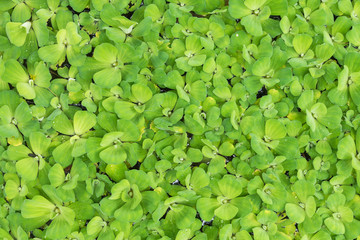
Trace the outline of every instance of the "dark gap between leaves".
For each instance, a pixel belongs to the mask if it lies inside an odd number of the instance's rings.
[[[341,66],[338,61],[333,55],[330,59],[334,61],[340,66]]]
[[[34,101],[32,99],[30,100],[31,99],[26,99],[27,104],[30,105],[35,105]]]
[[[91,51],[90,52],[86,54],[86,56],[91,58],[92,56],[93,58],[93,50]],[[93,34],[90,35],[94,35],[92,38],[96,36]]]
[[[49,226],[51,224],[52,220],[50,218],[50,220],[46,222],[46,224],[42,226],[43,230],[46,226]]]
[[[232,161],[234,157],[235,159],[236,155],[231,155],[233,156],[222,156],[226,159],[226,163],[228,163]]]
[[[304,152],[300,155],[302,156],[308,161],[312,160],[311,159],[311,158],[307,152]]]
[[[206,16],[204,15],[200,15],[194,12],[195,11],[190,11],[190,13],[191,13],[193,17],[202,18],[206,18]]]
[[[281,20],[281,17],[276,15],[270,15],[269,19],[270,18],[274,20]]]
[[[267,90],[264,85],[258,92],[256,98],[257,96],[257,99],[261,98],[263,96],[267,95]]]
[[[134,169],[140,169],[141,163],[138,161],[135,165],[129,168],[129,170]]]
[[[52,30],[51,19],[50,17],[47,22],[47,27],[51,28]]]
[[[82,110],[86,110],[88,109],[84,106],[80,104],[67,104],[70,106],[78,107],[82,109]]]
[[[63,67],[66,67],[70,69],[71,66],[70,63],[69,63],[67,58],[65,58],[64,62],[59,66],[60,65],[56,65],[61,68]]]
[[[159,220],[164,219],[166,218],[167,214],[170,210],[170,208],[168,208],[165,213]]]
[[[231,79],[227,79],[228,84],[232,87],[234,86],[232,84],[231,81],[233,78],[229,78]]]
[[[71,11],[73,15],[76,14],[78,14],[78,12],[73,9],[69,4],[67,7],[69,11]]]
[[[275,40],[275,42],[282,37],[280,36],[282,35],[278,35],[273,38],[272,39],[273,43]]]
[[[202,227],[206,225],[208,226],[212,226],[212,225],[214,218],[212,220],[208,221],[206,221],[201,218],[199,213],[197,211],[196,218],[199,219],[202,223]]]
[[[73,165],[70,165],[64,169],[65,174],[66,174],[70,173],[72,166]]]
[[[23,59],[23,60],[22,64],[27,67],[27,59]]]
[[[51,69],[49,69],[50,71],[50,73],[52,77],[52,79],[61,78],[62,78],[55,70]]]
[[[164,87],[166,88],[160,88],[160,92],[162,93],[172,91],[172,89],[168,88]]]
[[[199,167],[200,166],[202,162],[193,162],[191,165],[191,167]]]
[[[130,19],[131,19],[134,12],[129,11],[128,13],[124,14],[121,15],[127,18]]]
[[[187,132],[187,138],[190,140],[192,140],[193,136],[193,134]]]
[[[135,5],[133,2],[129,2],[128,6],[129,8],[129,9]],[[143,2],[142,1],[142,3],[143,3]]]
[[[185,186],[181,184],[179,180],[175,180],[175,181],[171,183],[171,185],[175,185],[185,187]]]

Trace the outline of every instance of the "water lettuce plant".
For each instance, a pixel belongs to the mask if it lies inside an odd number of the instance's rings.
[[[0,8],[0,239],[156,240],[216,240],[352,240],[360,237],[360,0],[69,0],[1,0]]]

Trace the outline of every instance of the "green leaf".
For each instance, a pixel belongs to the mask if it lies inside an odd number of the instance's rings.
[[[251,70],[252,70],[253,74],[257,76],[266,76],[270,69],[271,61],[272,60],[268,57],[263,57],[265,58],[261,58],[254,63]]]
[[[89,4],[89,0],[69,0],[70,5],[74,10],[78,12],[82,12],[87,6]]]
[[[0,132],[1,136],[7,137],[8,138],[13,137],[17,137],[19,136],[19,132],[15,125],[11,124],[3,124],[5,125],[0,125]]]
[[[64,113],[59,114],[61,115],[56,116],[53,122],[53,128],[57,131],[64,134],[69,135],[74,135],[75,132],[74,131],[73,126],[71,122]]]
[[[12,180],[8,180],[6,183],[4,190],[7,198],[11,200],[12,199],[13,199],[19,195],[19,184]]]
[[[109,132],[111,133],[106,133],[103,137],[101,141],[100,146],[104,147],[112,145],[116,140],[120,140],[121,138],[124,134],[123,132]]]
[[[332,56],[335,52],[335,48],[331,45],[326,43],[324,43],[320,45],[317,45],[315,50],[316,56],[319,60],[319,61],[324,62],[332,57]]]
[[[81,135],[85,133],[95,126],[97,121],[96,119],[96,115],[92,113],[85,111],[77,111],[74,116],[74,123],[73,121],[74,127],[74,131],[76,135]]]
[[[118,130],[123,133],[122,137],[121,138],[122,141],[139,141],[141,136],[141,134],[140,130],[136,124],[132,121],[123,119],[119,119],[117,122]]]
[[[356,153],[356,148],[355,143],[353,139],[350,135],[347,135],[339,141],[338,146],[337,157],[340,159],[351,159]]]
[[[340,107],[338,106],[331,106],[331,107],[327,109],[326,115],[319,114],[318,117],[318,121],[330,129],[336,129],[339,125],[341,122],[342,116],[342,112]]]
[[[70,234],[71,230],[71,226],[62,215],[60,215],[54,219],[46,230],[46,234],[45,236],[51,239],[63,239],[68,235]]]
[[[328,198],[327,197],[326,204],[331,211],[336,212],[338,211],[339,206],[343,206],[345,204],[346,200],[345,196],[343,194],[339,193],[333,193]]]
[[[16,164],[16,169],[19,175],[26,181],[32,181],[36,179],[38,172],[38,161],[34,158],[25,158],[21,160],[19,160]]]
[[[152,97],[152,92],[149,87],[145,86],[147,85],[140,84],[136,83],[138,84],[133,84],[131,87],[132,93],[136,100],[141,103],[145,103],[151,99]]]
[[[56,162],[60,163],[63,167],[66,167],[70,165],[73,159],[72,154],[73,145],[69,142],[71,141],[67,141],[63,143],[55,148],[52,153],[53,156],[55,161]]]
[[[18,90],[19,94],[20,95],[26,99],[34,99],[36,96],[35,89],[27,83],[21,82],[20,82],[16,84],[16,89]]]
[[[55,45],[51,45],[45,46],[40,48],[38,52],[39,56],[44,62],[48,62],[52,64],[54,64],[58,63],[61,59],[65,57],[65,46],[62,44],[53,44]]]
[[[101,217],[97,216],[96,216],[92,218],[87,225],[87,234],[90,235],[95,235],[95,236],[99,234],[99,233],[105,225],[104,225],[105,223]]]
[[[291,203],[287,203],[285,206],[286,213],[290,220],[295,222],[298,223],[302,223],[305,219],[305,213],[304,209],[302,209],[299,205]]]
[[[119,164],[125,161],[127,156],[127,155],[123,147],[119,145],[113,145],[115,146],[111,146],[100,152],[100,158],[105,162],[109,164]]]
[[[312,37],[306,34],[297,34],[293,39],[292,43],[296,52],[300,55],[304,55],[310,47],[312,43],[313,40]]]
[[[130,120],[135,117],[137,113],[134,108],[136,105],[133,103],[125,101],[116,101],[114,105],[114,110],[118,117],[122,119],[125,119]]]
[[[268,139],[273,140],[284,138],[286,135],[286,129],[284,125],[279,121],[274,119],[270,119],[266,121],[265,128],[265,135]]]
[[[235,149],[234,145],[229,142],[224,142],[219,148],[219,153],[222,155],[226,156],[230,156],[234,154]]]
[[[227,100],[231,98],[231,92],[229,88],[225,86],[218,86],[220,87],[216,87],[213,91],[214,94],[220,98],[225,99]]]
[[[158,7],[154,4],[150,4],[148,5],[147,5],[144,12],[144,16],[145,18],[147,17],[151,17],[153,22],[154,22],[161,18],[162,16],[160,15],[162,15]]]
[[[30,19],[31,15],[31,11],[29,7],[24,2],[20,2],[22,3],[17,4],[13,10],[11,15],[12,17],[12,21],[17,22],[24,22]]]
[[[263,31],[262,28],[261,23],[257,16],[251,14],[251,15],[246,16],[241,19],[241,23],[245,28],[248,33],[256,37],[263,35]]]
[[[188,62],[189,65],[194,67],[203,65],[206,59],[206,55],[204,54],[198,54],[200,55],[196,55],[190,58]]]
[[[339,206],[338,209],[338,211],[341,217],[341,220],[345,222],[352,222],[353,220],[353,212],[349,207]]]
[[[206,221],[210,221],[214,216],[215,213],[214,212],[220,205],[216,199],[210,198],[200,198],[197,200],[196,207],[196,208],[199,213],[201,218]]]
[[[193,187],[195,191],[199,190],[209,185],[210,181],[210,179],[208,175],[206,173],[202,168],[196,167],[191,176],[191,178],[190,182],[192,189]]]
[[[258,9],[263,6],[266,1],[267,0],[255,0],[253,1],[249,0],[245,0],[244,3],[244,5],[250,9],[250,10],[254,10]]]
[[[14,239],[8,232],[10,231],[5,230],[2,228],[0,228],[0,237],[4,239],[14,240],[12,239]]]
[[[46,88],[50,87],[50,81],[52,78],[51,74],[50,74],[49,70],[44,63],[45,62],[40,62],[36,65],[35,69],[35,73],[34,71],[36,85],[40,87]]]
[[[268,240],[270,239],[268,233],[263,228],[259,227],[255,227],[253,230],[254,236],[254,240]]]
[[[314,233],[320,230],[323,224],[323,220],[319,215],[315,213],[312,217],[308,217],[307,215],[303,223],[301,224],[304,226],[304,230],[309,233]]]
[[[234,178],[230,176],[225,176],[220,180],[218,181],[218,185],[220,190],[223,195],[224,196],[230,199],[232,199],[240,195],[242,191],[242,187],[241,183]]]
[[[20,47],[24,45],[31,26],[31,24],[30,22],[22,23],[24,24],[17,22],[8,22],[6,25],[6,33],[11,43],[18,47]]]
[[[29,76],[28,75],[25,71],[24,69],[19,62],[14,59],[9,59],[11,60],[6,61],[4,65],[5,69],[1,76],[3,80],[12,84],[23,83],[27,82],[29,80]]]
[[[315,198],[313,196],[309,196],[311,197],[308,197],[305,204],[306,206],[305,211],[307,215],[307,216],[312,217],[315,213],[316,209],[316,205]]]
[[[221,219],[225,220],[229,220],[233,219],[236,215],[239,209],[230,203],[226,203],[222,205],[214,211],[215,215]]]
[[[196,210],[192,207],[186,206],[184,205],[180,211],[176,212],[174,212],[174,217],[176,225],[179,229],[182,229],[189,228],[191,225],[195,220],[196,214]]]
[[[325,225],[329,230],[331,232],[335,234],[341,234],[341,235],[345,233],[345,229],[344,225],[341,221],[336,219],[332,217],[328,217],[330,218],[325,219],[324,223]]]
[[[324,9],[320,8],[320,9],[313,11],[310,15],[310,21],[313,25],[318,26],[325,25],[327,21],[326,16],[327,18],[327,15]]]
[[[185,100],[186,102],[190,102],[190,98],[189,97],[183,88],[177,85],[176,88],[179,98]]]
[[[360,62],[359,64],[360,54],[357,52],[350,52],[346,54],[344,60],[344,65],[348,67],[349,71],[349,73],[358,72],[360,71]]]
[[[299,180],[294,183],[293,188],[293,189],[300,201],[304,203],[307,201],[308,197],[314,195],[316,190],[315,189],[314,185],[310,182],[303,179],[304,180]]]
[[[1,4],[0,9],[1,11],[5,11],[9,10],[15,6],[16,6],[16,2],[15,2],[11,0],[6,0]]]
[[[79,176],[78,181],[84,181],[88,178],[89,172],[89,170],[87,164],[79,158],[76,158],[73,163],[72,166],[70,173],[73,177],[74,176],[78,175]]]
[[[130,205],[133,204],[130,202],[128,202],[124,204],[120,209],[116,210],[114,215],[115,217],[124,221],[133,222],[139,221],[141,218],[143,214],[143,210],[141,206],[139,204],[135,209],[131,209]]]
[[[257,219],[257,221],[263,224],[275,223],[277,219],[276,213],[270,210],[263,210],[258,214]]]
[[[311,237],[311,240],[330,240],[332,239],[329,233],[324,231],[319,231],[319,232],[315,234],[315,235]]]
[[[360,77],[358,73],[354,73],[353,75],[352,73],[352,79],[354,79],[354,81],[349,87],[349,91],[351,98],[356,105],[359,106],[360,104],[360,96],[359,98],[360,90],[360,81],[359,83]]]
[[[80,35],[78,34],[77,29],[77,25],[73,22],[68,22],[66,26],[66,36],[67,42],[70,46],[68,46],[69,48],[71,45],[75,45],[79,43],[80,43],[81,39],[82,39]]]
[[[118,50],[116,47],[109,43],[104,43],[97,46],[94,51],[94,57],[97,61],[102,62],[109,64],[109,66],[114,63],[116,63],[117,59]]]
[[[245,6],[244,1],[232,0],[230,0],[228,9],[230,16],[236,19],[239,19],[249,15],[252,13],[251,9]]]
[[[122,78],[121,70],[115,67],[110,67],[112,68],[106,68],[102,70],[95,73],[93,79],[94,77],[94,82],[98,85],[104,88],[111,88],[117,85],[121,82]]]
[[[267,1],[267,6],[269,6],[271,10],[271,15],[279,15],[283,16],[287,14],[288,12],[288,1],[284,0],[269,0],[271,1]]]
[[[54,166],[53,165],[49,171],[48,176],[48,177],[52,186],[57,187],[61,185],[64,182],[65,178],[65,173],[62,166],[60,164],[56,163]]]
[[[191,84],[190,92],[191,96],[192,96],[196,99],[200,101],[204,101],[207,95],[207,89],[205,83],[203,81],[199,80]]]
[[[55,208],[55,205],[53,204],[45,198],[39,195],[35,195],[32,199],[28,199],[24,200],[24,201],[21,208],[21,213],[24,218],[34,218],[41,217],[45,218],[50,219],[52,215]]]

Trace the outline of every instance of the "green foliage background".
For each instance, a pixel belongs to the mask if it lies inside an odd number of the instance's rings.
[[[142,239],[245,240],[327,240],[360,239],[360,51],[360,0],[75,0],[0,0],[0,171],[0,239],[61,239],[138,240]]]

